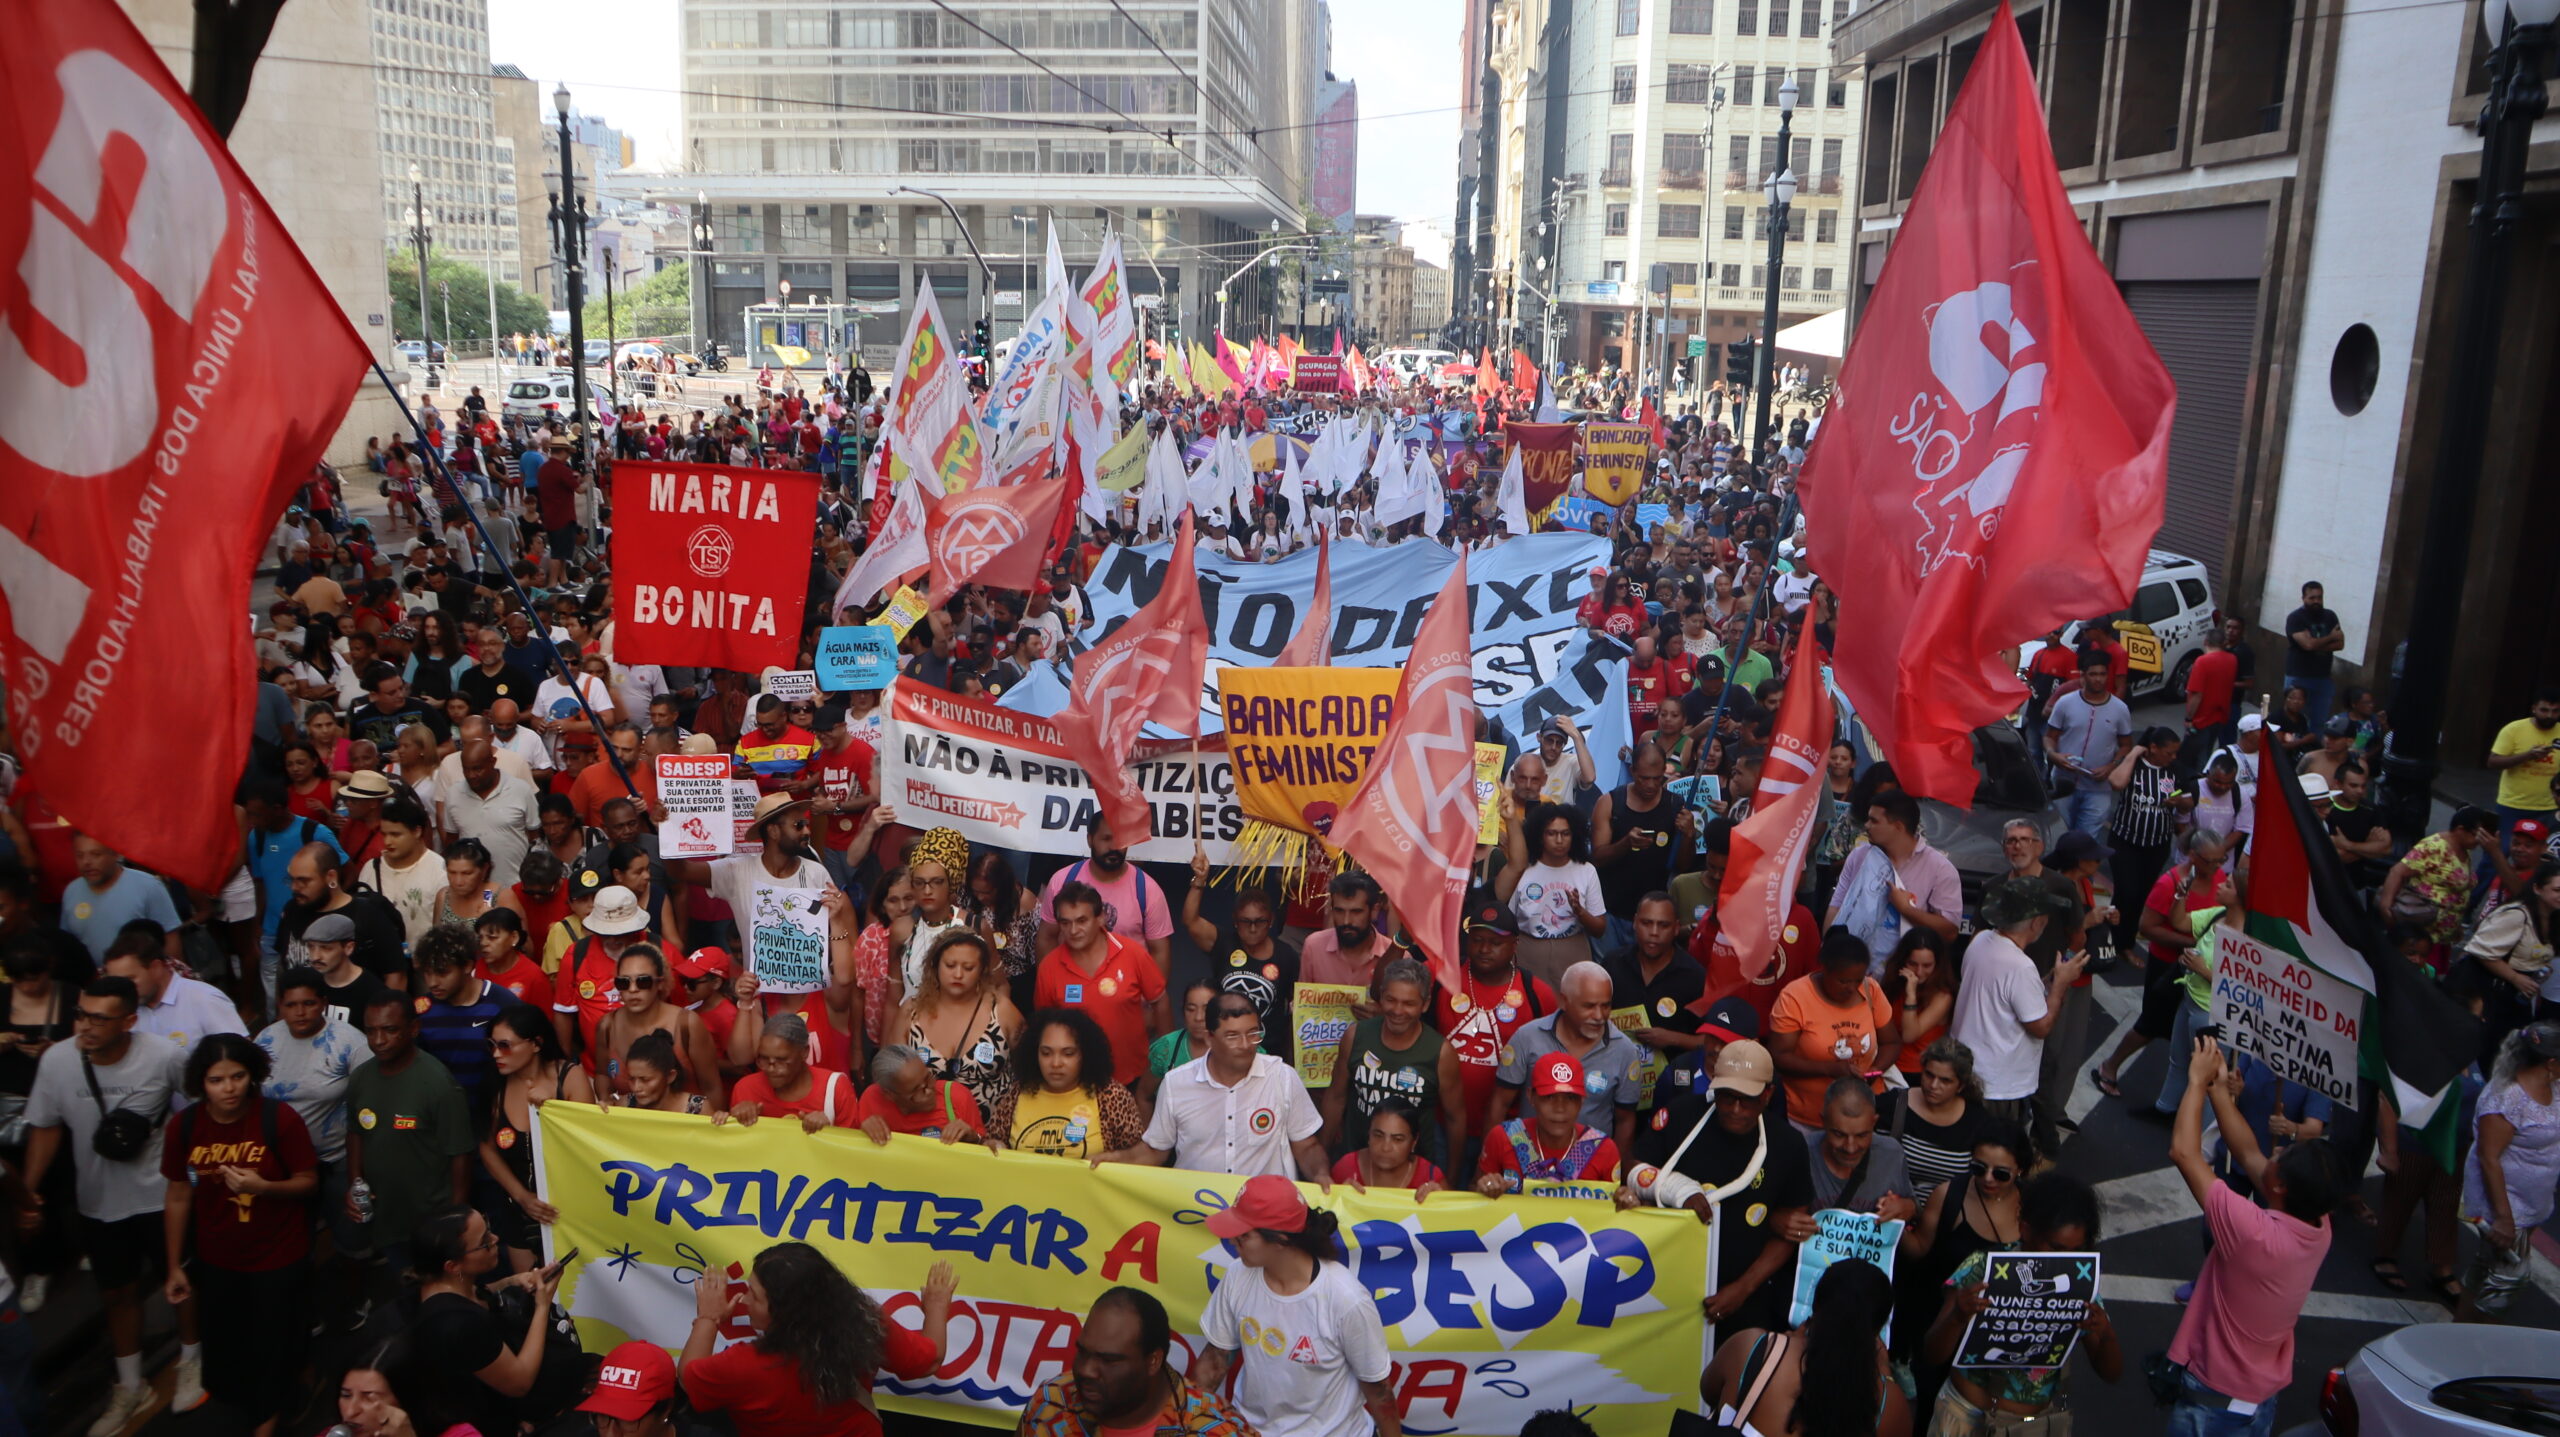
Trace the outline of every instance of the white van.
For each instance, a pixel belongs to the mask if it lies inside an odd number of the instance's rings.
[[[510,382],[502,403],[504,417],[537,422],[570,411],[574,408],[574,389],[571,377],[564,371],[544,375],[520,377]]]
[[[1432,348],[1398,348],[1382,352],[1375,361],[1378,366],[1393,371],[1399,382],[1407,383],[1434,375],[1441,366],[1457,362],[1459,356],[1449,350]]]
[[[2182,701],[2192,663],[2204,650],[2205,634],[2221,620],[2211,595],[2209,574],[2200,560],[2156,549],[2148,551],[2140,584],[2129,608],[2103,617],[2112,624],[2127,652],[2129,697],[2137,700],[2156,695]],[[2064,643],[2076,646],[2084,625],[2078,621],[2064,626]],[[2043,643],[2035,640],[2021,647],[2021,670]]]

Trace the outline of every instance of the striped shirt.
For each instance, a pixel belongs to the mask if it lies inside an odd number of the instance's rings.
[[[2130,780],[2117,800],[2109,826],[2110,835],[2121,842],[2142,847],[2165,847],[2174,836],[2175,816],[2167,798],[2176,785],[2176,776],[2170,769],[2152,763],[2147,757],[2137,757]]]

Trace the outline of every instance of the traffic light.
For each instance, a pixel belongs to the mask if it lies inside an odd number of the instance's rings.
[[[1754,383],[1757,339],[1750,336],[1727,344],[1725,352],[1725,377],[1728,385],[1749,389]]]
[[[982,317],[975,321],[973,327],[973,341],[974,347],[982,362],[991,367],[992,361],[992,350],[991,327],[989,321]]]

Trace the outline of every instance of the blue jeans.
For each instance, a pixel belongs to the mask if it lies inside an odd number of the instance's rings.
[[[2166,1437],[2268,1437],[2272,1430],[2277,1401],[2272,1396],[2259,1404],[2254,1412],[2245,1416],[2229,1411],[2230,1399],[2199,1382],[2190,1374],[2182,1374],[2179,1400],[2170,1409],[2165,1428]]]
[[[2299,687],[2305,691],[2307,720],[2315,732],[2329,715],[2334,696],[2335,686],[2333,679],[2298,676],[2287,674],[2282,682],[2288,687]]]
[[[2075,788],[2063,801],[2062,814],[2067,829],[2088,834],[2103,841],[2114,800],[2114,790],[2102,785],[2094,789]]]
[[[2188,1085],[2188,1064],[2198,1030],[2207,1024],[2207,1012],[2182,993],[2170,1041],[2168,1069],[2164,1077],[2161,1092],[2154,1105],[2156,1111],[2172,1115],[2176,1114]]]
[[[2549,809],[2533,810],[2511,807],[2503,804],[2494,804],[2493,809],[2499,819],[2500,836],[2502,841],[2511,835],[2516,823],[2523,820],[2532,820],[2548,824],[2555,818],[2554,811]]]

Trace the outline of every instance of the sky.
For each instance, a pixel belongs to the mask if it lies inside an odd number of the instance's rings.
[[[1454,201],[1459,97],[1458,40],[1463,0],[1338,0],[1333,6],[1333,72],[1359,84],[1361,113],[1357,199],[1359,211],[1430,223],[1446,234]],[[596,115],[632,137],[639,169],[673,168],[680,130],[678,0],[489,0],[493,60],[514,64],[535,79],[546,98],[557,83],[566,82],[579,112]]]

